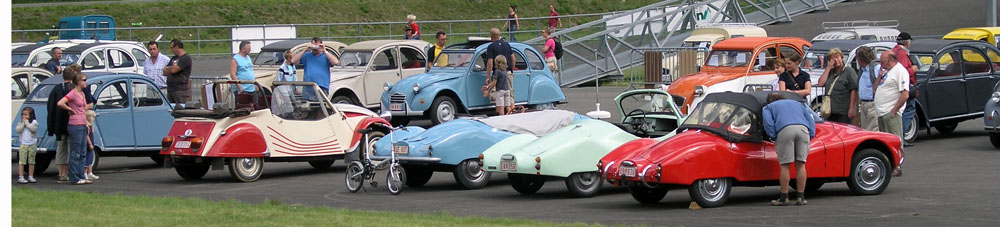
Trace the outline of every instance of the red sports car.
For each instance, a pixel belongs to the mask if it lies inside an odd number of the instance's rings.
[[[676,136],[658,143],[651,139],[637,139],[620,146],[600,160],[597,164],[602,177],[614,185],[628,187],[632,197],[641,203],[656,203],[664,197],[669,188],[686,187],[692,199],[703,207],[719,207],[727,201],[733,186],[763,186],[778,185],[779,169],[774,143],[765,139],[761,114],[768,92],[744,93],[712,93],[685,119]],[[891,172],[903,164],[903,151],[899,137],[888,133],[865,131],[857,127],[836,123],[826,123],[817,120],[815,136],[812,140],[806,166],[808,172],[807,191],[814,191],[827,182],[846,181],[852,191],[860,195],[879,194],[885,190],[891,179]],[[785,97],[802,101],[802,96],[786,93]]]

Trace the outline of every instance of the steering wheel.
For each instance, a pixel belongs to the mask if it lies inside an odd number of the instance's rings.
[[[644,135],[646,135],[650,127],[647,125],[649,124],[646,120],[646,111],[640,109],[636,109],[629,112],[623,120],[622,124],[626,124],[625,120],[629,117],[634,116],[641,114],[643,118],[631,118],[631,122],[628,122],[629,125],[638,132]]]

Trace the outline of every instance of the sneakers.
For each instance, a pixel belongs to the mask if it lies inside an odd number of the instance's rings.
[[[37,183],[37,180],[32,176],[28,176],[27,181],[30,183]]]
[[[63,183],[68,182],[68,177],[66,176],[58,176],[57,178],[57,182],[59,183]]]
[[[804,195],[802,195],[800,194],[797,199],[796,201],[796,205],[802,206],[803,205],[807,205],[807,203],[808,203],[806,199],[804,199]]]
[[[74,185],[78,185],[91,184],[94,182],[87,180],[80,180],[74,183],[72,184]]]
[[[30,183],[23,177],[19,177],[17,181],[20,184],[25,184]]]
[[[788,193],[780,193],[779,196],[780,197],[776,200],[772,200],[771,203],[772,206],[787,206],[791,203],[790,202],[788,198]]]
[[[89,173],[85,175],[86,179],[89,180],[98,180],[101,178],[99,177],[98,176],[93,174],[94,173]]]

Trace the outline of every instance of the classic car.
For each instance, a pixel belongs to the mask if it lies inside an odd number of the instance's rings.
[[[186,109],[173,111],[173,115],[177,118],[161,141],[160,154],[164,156],[166,167],[173,167],[180,177],[186,180],[196,180],[202,178],[210,168],[220,171],[225,164],[236,181],[251,182],[258,180],[263,175],[263,161],[307,161],[315,168],[329,168],[336,158],[342,158],[346,152],[358,149],[362,137],[358,129],[375,129],[368,133],[371,141],[381,138],[391,127],[388,122],[369,110],[357,106],[331,103],[321,93],[318,86],[311,82],[274,82],[270,91],[251,81],[224,80],[211,83],[213,93],[205,97],[213,102],[212,109]],[[246,84],[252,84],[261,92],[245,93],[237,87]]]
[[[261,47],[258,55],[253,60],[255,79],[263,88],[270,88],[272,83],[276,78],[276,74],[279,68],[285,61],[284,52],[290,50],[293,54],[303,50],[311,44],[311,40],[285,40],[274,42]],[[323,43],[326,48],[327,53],[340,58],[341,49],[347,45],[343,43],[334,41],[324,41]],[[301,62],[295,65],[296,71],[296,81],[302,81],[304,74],[304,67]],[[226,77],[229,78],[228,73]]]
[[[710,50],[713,45],[718,42],[726,39],[742,37],[767,37],[766,30],[751,23],[717,23],[713,24],[698,25],[696,29],[692,31],[690,36],[684,39],[681,47],[701,48],[704,50]],[[680,66],[678,62],[679,60],[677,55],[671,55],[664,58],[663,63],[664,67],[669,74],[673,75],[673,81],[681,76],[696,73],[696,66],[700,66],[704,63],[705,53],[697,53],[694,61],[696,64],[689,67]]]
[[[394,84],[384,84],[381,100],[381,109],[392,113],[394,122],[404,124],[411,119],[422,118],[429,118],[434,125],[453,120],[460,113],[472,113],[477,111],[492,112],[496,107],[489,99],[483,96],[480,90],[486,81],[484,55],[489,44],[484,44],[472,49],[445,49],[437,59],[447,59],[447,64],[434,63],[428,72],[405,78]],[[535,109],[543,109],[552,107],[558,102],[566,99],[540,54],[533,47],[519,43],[509,43],[515,54],[513,89],[515,103]]]
[[[457,183],[468,189],[478,189],[487,186],[491,174],[481,170],[480,160],[476,158],[485,150],[503,139],[516,135],[543,136],[569,124],[586,118],[581,115],[563,110],[544,110],[539,111],[477,119],[468,119],[462,118],[440,124],[425,130],[420,127],[410,126],[394,131],[376,143],[374,159],[387,159],[391,151],[396,153],[396,158],[406,167],[406,184],[413,187],[425,185],[435,171],[452,172]]]
[[[810,99],[811,106],[818,108],[818,104],[821,100],[814,97],[819,97],[825,94],[825,84],[819,85],[826,82],[819,80],[827,66],[826,57],[830,50],[834,48],[838,48],[845,54],[844,61],[849,64],[852,68],[857,69],[857,62],[854,60],[857,55],[857,49],[862,46],[867,46],[872,48],[875,55],[880,56],[881,51],[892,49],[896,44],[895,42],[883,42],[864,40],[831,40],[814,44],[805,54],[799,68],[810,75],[813,90]],[[772,90],[777,90],[778,82],[778,78],[773,78],[770,83]]]
[[[331,96],[331,102],[338,103],[353,104],[372,109],[378,108],[383,90],[383,85],[387,83],[392,84],[410,76],[426,72],[426,55],[424,49],[429,43],[417,40],[374,40],[355,43],[344,48],[340,60],[340,67],[333,67],[329,89]]]
[[[814,37],[810,42],[817,43],[832,40],[856,40],[885,41],[894,42],[900,33],[896,28],[900,25],[898,20],[875,21],[861,20],[854,21],[823,22],[822,26],[825,32]]]
[[[12,113],[12,117],[18,117],[21,106],[32,90],[39,85],[43,81],[54,75],[52,73],[44,69],[33,67],[15,67],[11,69],[12,76],[11,85],[11,95],[12,103],[11,107]]]
[[[137,73],[142,74],[144,61],[149,57],[149,53],[144,46],[132,43],[92,43],[88,44],[79,44],[63,50],[63,60],[59,61],[67,65],[75,63],[81,65],[83,73],[102,72],[129,73]]]
[[[911,125],[925,127],[929,134],[931,126],[942,133],[949,133],[955,130],[961,121],[976,119],[985,115],[984,104],[991,99],[994,84],[1000,81],[1000,49],[988,43],[978,41],[948,40],[914,40],[910,47],[911,58],[917,58],[914,64],[919,66],[916,75],[918,81],[916,105],[916,116],[911,120]],[[911,127],[904,132],[904,139],[910,142],[916,140],[918,127]]]
[[[769,59],[782,58],[794,54],[803,55],[803,50],[811,46],[809,42],[800,38],[790,37],[741,37],[721,41],[714,45],[703,67],[699,73],[685,76],[673,82],[668,88],[668,93],[684,100],[677,102],[684,113],[696,107],[707,94],[726,91],[741,92],[749,85],[767,84],[779,77],[771,70],[766,70],[764,66]]]
[[[952,31],[945,35],[942,39],[949,40],[976,40],[986,42],[995,46],[1000,47],[1000,42],[998,42],[1000,35],[1000,27],[969,27],[965,28],[959,28]]]
[[[507,173],[512,187],[521,194],[531,194],[540,189],[548,178],[563,178],[568,189],[576,197],[591,197],[596,195],[601,187],[602,181],[594,164],[609,152],[627,142],[642,138],[660,141],[670,137],[682,118],[670,95],[661,90],[647,89],[628,91],[619,95],[615,99],[622,118],[619,124],[609,123],[602,120],[591,119],[578,121],[544,136],[526,134],[516,135],[505,139],[483,152],[481,158],[486,172]]]
[[[1000,82],[993,86],[994,91],[991,95],[990,100],[985,103],[984,120],[984,127],[988,134],[991,144],[996,148],[1000,148]]]
[[[94,138],[96,153],[95,167],[99,163],[100,156],[112,156],[149,157],[158,162],[163,160],[158,156],[160,143],[157,139],[165,135],[174,119],[170,114],[172,107],[162,93],[148,77],[138,74],[88,73],[87,83],[97,101],[94,106],[97,116],[94,125]],[[56,147],[56,137],[45,134],[47,114],[46,103],[51,90],[63,82],[62,77],[56,76],[42,81],[26,98],[22,107],[30,107],[35,110],[39,125],[36,171],[43,172],[48,166],[55,153]],[[12,122],[12,150],[15,155],[19,146],[18,134],[14,133],[14,128],[21,118],[15,116]]]
[[[615,149],[597,163],[602,177],[610,183],[628,188],[633,198],[641,203],[658,203],[671,188],[687,188],[691,199],[703,207],[721,207],[730,196],[733,186],[769,186],[778,184],[779,167],[774,143],[765,139],[761,114],[768,92],[740,93],[726,92],[709,94],[701,105],[695,108],[679,127],[676,135],[664,141],[645,139],[634,140]],[[806,166],[809,176],[805,191],[816,191],[826,182],[846,181],[848,186],[855,194],[864,195],[880,194],[887,188],[892,177],[889,173],[903,165],[902,143],[899,137],[887,133],[866,131],[850,125],[823,122],[816,116],[816,135],[811,141]],[[804,98],[789,92],[782,92],[786,98],[804,102]]]
[[[42,67],[51,59],[51,55],[50,51],[55,47],[65,50],[65,49],[80,44],[73,42],[60,42],[58,43],[42,43],[23,45],[12,49],[11,52],[12,67]],[[72,61],[64,56],[60,63],[67,65],[72,64]]]

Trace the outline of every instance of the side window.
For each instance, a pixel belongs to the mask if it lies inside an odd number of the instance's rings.
[[[135,56],[135,59],[137,63],[140,66],[144,66],[145,61],[149,56],[145,55],[147,54],[141,50],[137,48],[133,48],[131,51],[132,55]]]
[[[412,48],[406,47],[399,47],[400,53],[402,60],[402,65],[404,69],[419,68],[423,68],[424,66],[425,59],[424,55],[417,50]]]
[[[527,49],[526,48],[525,53],[525,54],[531,69],[534,70],[540,70],[544,69],[545,63],[545,62],[541,60],[537,53],[534,52]]]
[[[111,65],[111,68],[127,68],[135,66],[135,62],[133,58],[129,56],[127,52],[120,50],[116,49],[107,50]]]
[[[763,70],[765,65],[768,60],[777,58],[777,51],[774,47],[770,47],[761,51],[754,59],[753,65],[753,69],[755,72],[759,72]]]
[[[390,70],[398,68],[396,64],[396,59],[392,50],[394,49],[386,49],[375,56],[374,63],[375,70]]]
[[[515,71],[526,70],[528,69],[528,66],[523,55],[515,51],[514,54],[515,61],[514,62],[514,69]]]
[[[473,70],[476,71],[485,71],[486,63],[486,54],[484,51],[478,58],[478,59],[473,61],[475,65]]]
[[[784,46],[784,45],[779,47],[780,55],[782,58],[786,58],[790,56],[796,55],[800,55],[799,52],[792,47],[790,46]]]
[[[963,59],[962,61],[964,70],[966,74],[985,73],[990,72],[990,67],[988,63],[985,55],[978,51],[973,49],[967,48],[962,48],[962,55]]]
[[[29,92],[27,88],[25,88],[27,81],[28,75],[24,73],[13,76],[14,80],[11,80],[11,99],[21,99],[26,98]]]
[[[46,51],[44,51],[36,54],[34,58],[30,62],[29,66],[34,67],[41,67],[45,64],[52,58],[50,54]]]
[[[961,76],[962,72],[961,66],[957,60],[961,53],[957,50],[950,50],[944,54],[940,55],[936,61],[939,65],[938,66],[938,70],[935,77],[944,77]]]
[[[96,109],[112,109],[125,108],[129,107],[129,100],[127,94],[125,82],[116,82],[103,88],[105,89],[101,91],[97,98],[98,100],[96,104]]]
[[[82,63],[82,67],[84,70],[93,69],[104,69],[106,60],[103,51],[96,51],[88,54],[83,58]]]
[[[755,122],[753,115],[745,109],[742,108],[737,111],[726,130],[734,134],[744,136],[753,136],[754,132],[753,122]]]
[[[136,107],[155,106],[162,106],[164,102],[162,98],[159,93],[159,89],[152,85],[139,81],[134,81],[132,89],[133,94],[132,95],[134,101],[136,101],[135,105]]]

